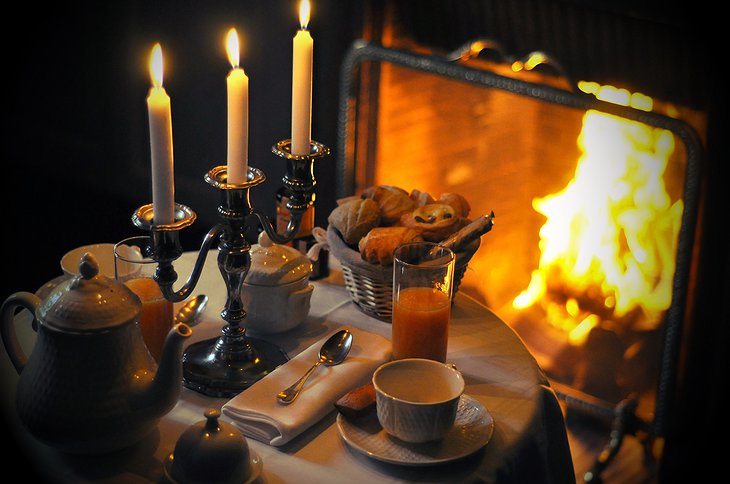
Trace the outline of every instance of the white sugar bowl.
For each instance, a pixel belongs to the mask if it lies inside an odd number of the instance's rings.
[[[263,231],[259,236],[259,242],[250,248],[251,266],[242,287],[242,298],[247,315],[243,322],[246,328],[259,334],[270,334],[279,333],[293,329],[305,320],[309,312],[311,296],[314,288],[310,283],[312,265],[306,255],[291,247],[273,243]]]

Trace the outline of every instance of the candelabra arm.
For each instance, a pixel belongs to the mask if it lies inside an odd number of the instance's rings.
[[[201,245],[195,264],[191,273],[187,280],[180,290],[176,291],[172,287],[177,277],[171,262],[160,262],[156,271],[154,277],[158,284],[164,297],[171,302],[179,302],[184,300],[190,295],[197,285],[205,263],[207,255],[213,243],[220,235],[223,231],[223,224],[216,224],[205,236]],[[174,276],[169,275],[171,271]]]
[[[167,299],[177,301],[186,298],[197,283],[207,251],[214,238],[219,238],[218,267],[226,285],[227,299],[221,317],[226,323],[218,337],[195,342],[186,349],[183,355],[183,381],[185,386],[210,396],[230,398],[241,392],[288,360],[286,353],[276,345],[246,334],[246,310],[243,298],[244,281],[251,266],[250,244],[245,236],[255,216],[272,242],[282,244],[292,241],[299,231],[304,213],[314,204],[316,184],[313,171],[314,160],[329,154],[329,148],[311,140],[309,154],[292,154],[290,140],[281,140],[271,150],[286,161],[286,170],[282,183],[289,193],[286,207],[290,214],[290,220],[280,234],[277,226],[262,213],[251,206],[249,195],[250,189],[263,183],[267,177],[259,168],[249,166],[244,180],[229,184],[227,166],[216,166],[205,175],[204,180],[219,191],[220,201],[217,209],[222,222],[208,233],[189,280],[180,291],[174,291],[172,287],[177,277],[171,263],[183,252],[176,235],[153,232],[159,241],[154,245],[163,256],[157,258],[160,277],[156,279]]]
[[[271,240],[275,243],[280,244],[284,244],[291,241],[298,231],[301,224],[302,214],[294,211],[290,211],[291,216],[287,226],[283,233],[278,233],[272,222],[266,215],[255,209],[251,209],[251,214],[256,216],[260,222],[263,229]]]

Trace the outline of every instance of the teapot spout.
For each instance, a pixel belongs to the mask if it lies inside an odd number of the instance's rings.
[[[184,341],[192,335],[192,329],[184,323],[177,323],[167,335],[160,358],[158,369],[151,384],[146,390],[142,398],[148,408],[153,409],[155,414],[162,416],[169,412],[175,405],[180,395],[182,383],[182,354]]]

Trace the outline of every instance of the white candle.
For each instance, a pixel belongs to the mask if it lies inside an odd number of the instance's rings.
[[[301,155],[309,154],[310,150],[311,128],[312,82],[313,47],[313,40],[310,34],[306,29],[309,20],[310,10],[309,0],[301,0],[299,12],[301,29],[297,33],[293,39],[293,65],[292,88],[292,121],[291,150],[292,154]]]
[[[155,225],[174,223],[174,182],[171,107],[170,99],[162,85],[163,73],[163,63],[161,47],[159,43],[153,47],[150,63],[150,71],[152,82],[147,101],[149,121],[152,176],[153,221]]]
[[[246,182],[248,165],[248,92],[249,80],[243,69],[239,67],[239,44],[236,29],[230,29],[227,38],[227,52],[232,69],[227,78],[228,140],[227,163],[227,183],[238,184]]]

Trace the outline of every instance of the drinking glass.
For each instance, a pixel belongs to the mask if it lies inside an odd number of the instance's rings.
[[[448,343],[448,334],[454,278],[455,256],[451,250],[430,242],[415,242],[399,246],[394,254],[392,329],[393,359],[414,358],[425,358],[445,362]]]
[[[124,239],[114,245],[115,278],[126,285],[140,298],[142,305],[139,322],[140,329],[144,340],[152,356],[158,363],[166,336],[174,324],[173,303],[165,299],[159,287],[152,277],[158,264],[147,255],[149,244],[149,236],[138,236]]]

